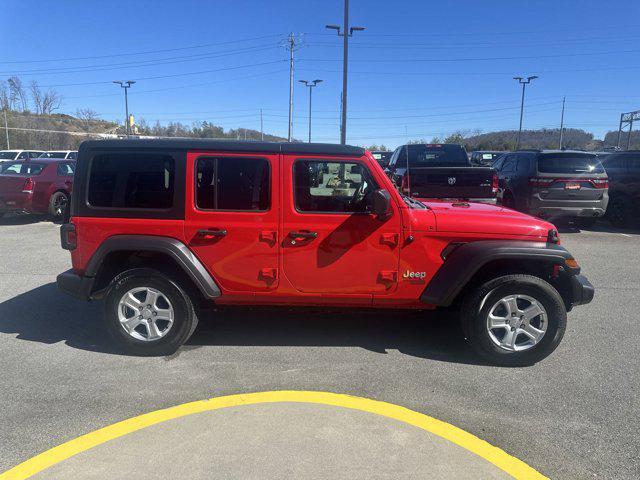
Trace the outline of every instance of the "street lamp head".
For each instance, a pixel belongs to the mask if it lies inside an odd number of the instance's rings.
[[[135,84],[136,82],[137,81],[128,80],[126,83],[129,85]]]
[[[530,76],[526,79],[529,81],[531,81],[531,80],[539,78],[540,77],[533,75],[535,76]]]
[[[299,80],[300,83],[302,83],[306,85],[308,85],[308,81],[306,80]]]
[[[333,29],[338,31],[338,33],[340,33],[341,27],[338,25],[333,24],[330,24],[325,26],[325,28],[329,29]]]
[[[514,80],[518,80],[519,81],[523,80],[523,77],[513,77]]]
[[[355,27],[350,27],[350,35],[352,35],[354,31],[364,31],[365,29],[365,27],[357,26],[353,26]]]
[[[121,85],[124,83],[121,81],[113,81],[114,84],[118,84]]]
[[[314,80],[313,81],[314,84],[322,83],[324,81],[320,79],[316,79]]]

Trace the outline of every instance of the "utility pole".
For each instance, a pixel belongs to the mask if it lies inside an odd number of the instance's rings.
[[[341,119],[341,124],[340,143],[344,145],[346,142],[346,130],[347,108],[347,89],[348,67],[348,43],[349,37],[353,36],[353,31],[362,31],[366,29],[363,27],[349,27],[349,0],[344,0],[344,7],[343,30],[341,34],[340,25],[326,25],[326,28],[336,30],[338,35],[343,37],[343,79],[342,96]]]
[[[516,150],[519,150],[522,129],[523,119],[523,114],[525,93],[525,89],[526,85],[530,83],[533,80],[539,78],[538,76],[530,76],[525,79],[522,77],[513,77],[513,79],[518,81],[522,86],[521,108],[520,111],[520,121],[518,135],[517,137]]]
[[[10,148],[9,137],[8,126],[6,109],[7,108],[3,109],[4,116],[5,130],[6,138],[7,150],[11,149]]]
[[[132,85],[137,82],[129,80],[127,81],[113,81],[113,83],[118,84],[124,89],[125,103],[125,111],[126,115],[125,120],[125,129],[127,137],[130,135],[129,115],[128,108],[128,98],[127,91]]]
[[[318,86],[316,85],[320,83],[324,80],[318,79],[311,81],[303,80],[299,80],[299,82],[305,84],[309,89],[309,109],[308,132],[308,142],[311,143],[311,137],[312,105],[312,91],[313,87]]]
[[[264,141],[263,121],[263,111],[264,110],[260,109],[260,123],[261,137],[261,141]]]
[[[563,130],[564,126],[563,121],[564,117],[565,105],[565,101],[566,97],[564,95],[563,97],[562,105],[561,122],[560,126],[559,143],[559,149],[562,150],[563,140]]]
[[[290,64],[289,107],[288,139],[289,143],[292,141],[293,119],[293,93],[294,71],[294,53],[296,46],[296,41],[294,33],[290,33],[288,40],[288,46],[290,53]]]

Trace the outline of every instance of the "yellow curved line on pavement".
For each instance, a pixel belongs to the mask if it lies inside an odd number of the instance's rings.
[[[292,402],[330,405],[367,412],[393,419],[422,429],[447,440],[479,456],[517,479],[543,479],[547,478],[522,461],[481,439],[455,426],[434,418],[394,404],[353,396],[326,392],[304,391],[272,391],[255,393],[230,395],[187,403],[133,417],[83,435],[44,452],[0,474],[0,480],[23,480],[71,457],[106,442],[130,433],[156,424],[188,415],[230,407],[267,403]]]

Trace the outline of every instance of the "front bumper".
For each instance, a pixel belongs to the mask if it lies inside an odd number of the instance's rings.
[[[579,274],[571,276],[571,280],[572,300],[571,305],[574,306],[590,303],[594,296],[594,286],[589,282],[585,276]]]
[[[56,281],[59,290],[81,300],[88,300],[91,298],[91,294],[94,281],[94,277],[87,277],[79,275],[72,269],[70,269],[58,275]]]

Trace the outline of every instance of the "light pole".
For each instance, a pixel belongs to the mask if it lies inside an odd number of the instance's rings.
[[[525,93],[525,89],[526,85],[530,83],[533,80],[539,78],[538,76],[530,76],[525,79],[522,77],[513,77],[513,79],[518,81],[522,86],[521,108],[520,111],[520,122],[516,146],[516,150],[519,148],[522,129],[523,117],[523,113]]]
[[[113,83],[118,84],[124,89],[125,95],[125,111],[126,115],[125,122],[125,127],[126,135],[129,136],[130,134],[129,118],[128,105],[128,98],[127,91],[132,85],[137,82],[129,80],[127,81],[113,81]]]
[[[300,83],[302,83],[309,88],[309,111],[308,130],[309,128],[308,135],[308,142],[311,143],[311,133],[312,111],[312,91],[313,87],[318,86],[316,85],[320,83],[324,80],[316,79],[312,81],[303,80],[299,80]]]
[[[327,28],[336,30],[338,35],[343,37],[343,78],[342,99],[340,144],[346,144],[346,129],[347,107],[347,83],[348,61],[348,39],[352,36],[354,31],[362,31],[366,29],[363,27],[349,27],[348,17],[349,11],[349,0],[344,0],[344,20],[342,34],[340,25],[326,25]]]

